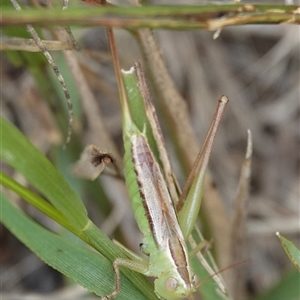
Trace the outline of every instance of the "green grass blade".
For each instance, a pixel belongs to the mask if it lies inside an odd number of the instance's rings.
[[[300,270],[300,251],[292,242],[285,238],[278,232],[276,234],[279,239],[280,242],[286,253],[291,261],[296,267],[298,270],[299,272]]]
[[[43,154],[38,151],[12,124],[0,118],[2,133],[0,157],[9,165],[24,175],[31,184],[45,196],[54,206],[45,205],[45,201],[22,187],[4,175],[2,178],[2,184],[18,193],[20,196],[68,229],[105,256],[111,262],[118,257],[124,257],[122,251],[115,246],[107,236],[103,233],[88,219],[86,209],[76,194],[65,180],[46,158]],[[149,283],[142,275],[124,268],[121,281],[126,277],[146,295],[146,299],[157,299],[153,291],[153,287]],[[110,273],[110,279],[114,282],[114,274]],[[110,292],[114,289],[112,285]],[[112,266],[110,262],[110,270]]]
[[[270,23],[276,24],[289,21],[292,24],[298,24],[300,21],[297,5],[253,5],[253,12],[244,11],[244,4],[235,4],[217,5],[216,4],[192,6],[193,5],[153,6],[148,5],[143,7],[134,6],[120,7],[101,6],[99,7],[78,7],[74,8],[70,7],[67,11],[63,11],[57,8],[53,9],[31,9],[23,10],[22,13],[13,10],[5,8],[1,11],[2,17],[0,21],[1,25],[9,26],[14,26],[28,24],[37,25],[66,25],[109,26],[107,27],[115,26],[132,29],[142,28],[192,29],[201,28],[209,29],[213,29],[217,26],[221,27],[219,22],[215,25],[208,21],[213,21],[217,17],[219,12],[223,12],[220,18],[224,18],[224,13],[229,17],[238,15],[241,18],[235,18],[233,24],[225,23],[226,26],[244,24]]]
[[[11,232],[40,258],[52,267],[67,276],[71,278],[84,287],[100,296],[108,295],[113,289],[115,284],[113,270],[110,262],[103,256],[79,244],[61,237],[47,230],[29,218],[22,212],[11,204],[5,196],[1,193],[1,213],[0,215],[1,221]],[[122,293],[115,299],[147,299],[124,277],[122,277],[121,286]]]
[[[83,204],[75,192],[70,187],[65,180],[40,151],[34,147],[26,137],[10,123],[2,118],[0,118],[1,133],[1,148],[0,157],[13,168],[19,172],[39,191],[52,203],[54,207],[66,217],[75,229],[79,231],[86,225],[88,221],[87,212]]]
[[[87,226],[82,233],[82,235],[89,244],[101,253],[105,254],[106,257],[112,262],[113,262],[115,258],[127,258],[121,250],[114,244],[91,222]],[[146,278],[142,275],[138,273],[127,268],[121,268],[121,282],[125,276],[136,286],[141,290],[148,300],[158,300],[154,292],[153,287]],[[113,279],[115,277],[112,275]],[[122,287],[121,292],[122,294]]]
[[[71,231],[72,233],[77,234],[75,229],[71,226],[64,216],[54,207],[48,202],[37,195],[25,187],[16,182],[15,180],[0,171],[0,183],[4,186],[13,191],[29,203],[54,220],[60,224],[65,228]]]

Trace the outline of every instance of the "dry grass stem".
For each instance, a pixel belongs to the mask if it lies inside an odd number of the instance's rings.
[[[33,39],[28,39],[13,37],[2,36],[0,42],[0,51],[9,50],[27,51],[30,52],[39,52],[43,51],[40,48]],[[47,50],[50,51],[72,50],[73,46],[72,44],[68,42],[52,41],[46,40],[42,40],[42,42]]]
[[[252,142],[252,138],[250,130],[248,130],[248,137],[246,155],[242,166],[239,183],[236,196],[233,205],[233,213],[231,219],[231,237],[230,243],[231,251],[230,249],[231,258],[230,265],[245,260],[245,249],[247,230],[246,231],[247,215],[247,202],[249,195],[249,191],[251,175]],[[244,270],[241,268],[232,268],[228,277],[227,278],[227,283],[232,295],[234,299],[244,299],[246,296],[245,283],[246,279]],[[240,282],[237,286],[236,282]]]

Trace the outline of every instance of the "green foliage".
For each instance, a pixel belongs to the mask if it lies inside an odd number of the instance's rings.
[[[43,199],[4,174],[1,177],[1,183],[15,192],[23,198],[79,237],[100,253],[97,253],[67,239],[60,237],[40,226],[19,210],[12,205],[3,194],[1,200],[2,211],[1,222],[29,248],[48,264],[76,281],[91,291],[103,296],[110,292],[114,287],[114,277],[111,262],[116,257],[124,256],[122,252],[88,219],[85,207],[74,191],[70,187],[65,180],[41,152],[37,150],[15,127],[1,117],[2,136],[1,141],[1,159],[25,177],[48,201]],[[149,283],[139,274],[125,270],[122,279],[122,292],[118,299],[156,299]],[[138,286],[141,292],[134,286]]]
[[[112,262],[117,257],[125,256],[91,221],[88,217],[86,209],[81,200],[76,193],[42,153],[37,150],[27,139],[24,135],[7,121],[1,119],[1,147],[0,156],[3,161],[25,177],[32,187],[38,191],[39,195],[18,183],[12,178],[1,172],[1,184],[9,189],[85,242],[85,244],[78,244],[69,239],[62,237],[38,224],[18,208],[14,206],[5,194],[1,194],[1,222],[21,241],[46,263],[98,295],[106,295],[112,291],[115,283]],[[91,25],[101,21],[103,26],[109,25],[107,17],[108,12],[121,22],[126,18],[130,28],[142,28],[147,27],[158,28],[185,29],[204,28],[208,23],[198,21],[194,16],[198,14],[199,18],[208,16],[208,20],[215,17],[216,5],[197,7],[186,6],[182,7],[169,7],[113,8],[109,7],[91,8],[73,7],[68,11],[52,10],[48,11],[31,9],[21,12],[16,12],[7,0],[1,1],[2,16],[1,21],[3,33],[8,36],[30,38],[24,24],[39,24],[43,23],[69,25],[70,21],[80,25]],[[45,99],[52,97],[52,104],[58,104],[57,90],[53,89],[53,81],[44,70],[48,63],[42,53],[17,52],[5,51],[6,55],[14,65],[26,67],[34,77]],[[275,23],[292,21],[299,24],[299,13],[290,13],[297,10],[297,6],[272,6],[258,5],[255,12],[242,12],[240,4],[231,4],[217,7],[223,13],[229,11],[229,17],[237,12],[239,16],[249,17],[247,23]],[[122,271],[121,280],[121,293],[116,299],[157,299],[150,284],[140,275],[127,269]],[[299,298],[299,272],[295,271],[285,276],[273,289],[254,300],[274,300],[279,299],[291,300]],[[130,95],[130,107],[135,122],[141,131],[146,118],[145,110],[142,103],[140,94]],[[299,270],[300,261],[299,250],[290,242],[280,235],[280,241],[290,259]],[[216,290],[214,281],[210,280],[200,287],[204,299],[222,299]],[[196,258],[194,262],[195,271],[201,279],[205,279],[209,274],[201,265]],[[124,76],[128,94],[136,84],[134,76]],[[152,133],[146,132],[151,145],[157,153]],[[19,22],[19,27],[7,26]],[[67,119],[62,116],[64,127]]]
[[[41,193],[45,196],[50,203],[59,211],[60,211],[69,222],[73,224],[74,228],[78,231],[85,227],[88,222],[87,212],[83,204],[76,194],[69,186],[65,180],[56,170],[42,153],[41,153],[15,128],[2,118],[1,123],[3,132],[2,139],[2,147],[1,158],[14,169],[24,175],[27,180]]]
[[[83,286],[99,295],[109,293],[109,287],[114,286],[114,281],[112,280],[113,272],[111,269],[111,263],[103,256],[75,242],[59,236],[51,232],[35,222],[14,206],[10,202],[2,193],[1,195],[1,206],[2,208],[1,221],[12,233],[38,256],[50,266],[76,281]],[[103,276],[106,270],[110,270],[112,276]],[[127,296],[120,297],[120,299],[131,299]],[[127,293],[133,292],[128,288]],[[127,285],[124,279],[125,289]],[[132,293],[135,294],[137,290]],[[140,295],[137,299],[142,296]]]
[[[300,270],[300,250],[290,241],[284,237],[278,232],[277,235],[279,239],[281,244],[285,251],[291,261],[296,267],[298,270],[299,272]]]

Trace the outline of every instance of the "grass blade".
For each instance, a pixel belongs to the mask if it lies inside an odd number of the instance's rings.
[[[8,180],[7,176],[3,174],[1,184],[5,185],[19,194],[27,201],[35,206],[62,225],[67,228],[106,257],[111,262],[118,257],[124,257],[122,251],[115,246],[108,237],[99,230],[89,219],[84,205],[76,194],[65,180],[41,152],[32,145],[28,139],[11,124],[4,119],[0,119],[0,125],[2,130],[1,149],[0,157],[8,164],[25,176],[30,183],[48,199],[53,206],[45,205],[45,201],[22,187],[12,180]],[[133,283],[132,286],[136,286],[146,297],[146,299],[157,299],[154,294],[153,289],[149,283],[142,275],[126,269],[123,274]],[[114,284],[114,275],[113,272],[106,274]],[[109,291],[103,294],[108,294],[115,286],[112,284]],[[111,264],[106,269],[112,270]],[[22,236],[16,236],[22,241]]]
[[[300,270],[300,250],[290,241],[281,235],[280,234],[278,231],[276,234],[286,253],[291,261],[296,267],[298,270],[299,272]]]
[[[103,256],[75,242],[63,238],[49,231],[33,221],[9,202],[5,195],[1,194],[1,222],[21,241],[29,248],[40,258],[52,267],[67,276],[71,278],[90,291],[102,296],[108,294],[114,286],[114,280],[113,271],[111,267],[111,263]],[[122,294],[116,299],[146,299],[125,277],[122,281]]]
[[[13,168],[25,176],[26,179],[52,203],[52,205],[66,217],[75,229],[80,230],[86,225],[88,221],[87,212],[82,202],[74,191],[73,191],[65,180],[54,167],[39,150],[34,147],[27,138],[22,135],[14,126],[2,118],[0,120],[0,125],[2,130],[1,143],[1,150],[0,157]]]

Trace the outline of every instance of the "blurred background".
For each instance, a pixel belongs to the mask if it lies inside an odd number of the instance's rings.
[[[253,25],[224,28],[217,39],[213,39],[214,33],[206,30],[178,31],[156,30],[154,34],[167,67],[178,90],[187,102],[191,122],[199,144],[203,141],[220,95],[227,95],[230,101],[215,142],[209,166],[218,190],[225,204],[229,217],[232,212],[232,203],[236,193],[242,164],[245,155],[248,129],[252,132],[253,144],[252,173],[247,215],[246,256],[251,262],[243,266],[246,278],[247,299],[258,296],[274,286],[288,273],[294,269],[283,250],[275,234],[277,230],[300,247],[299,222],[300,218],[299,191],[299,149],[300,135],[299,124],[300,74],[299,70],[300,38],[298,25],[283,24],[279,25]],[[88,110],[94,109],[80,97],[62,54],[54,51],[53,56],[65,78],[73,100],[75,117],[72,140],[66,151],[61,150],[65,137],[61,135],[67,131],[68,116],[61,88],[47,65],[42,67],[53,89],[43,93],[40,85],[47,85],[47,81],[37,81],[38,74],[22,64],[13,64],[9,53],[1,53],[1,115],[13,122],[58,167],[86,203],[90,216],[98,226],[110,236],[119,239],[138,252],[137,231],[124,186],[116,179],[105,176],[93,183],[76,179],[69,174],[69,166],[76,161],[85,145],[91,142],[103,149],[107,148],[92,128],[98,121],[95,115],[87,116]],[[94,298],[79,287],[66,285],[66,279],[42,262],[2,227],[1,232],[1,278],[3,299],[43,299],[56,297],[63,299]],[[99,127],[99,137],[102,130],[108,133],[122,155],[121,116],[116,83],[105,30],[98,28],[73,29],[74,36],[82,49],[76,53],[85,77],[96,98],[99,111],[102,116],[104,127]],[[115,30],[122,67],[126,70],[142,57],[135,39],[125,30]],[[58,228],[15,196],[11,195],[32,216],[54,230]],[[171,146],[166,138],[173,167],[182,186],[185,178],[176,162]],[[154,4],[183,4],[187,1],[148,1]],[[104,207],[102,202],[104,197],[110,200]],[[24,183],[24,179],[16,174],[16,179]],[[51,37],[51,32],[44,32],[46,37]],[[271,1],[278,5],[284,1]],[[200,1],[188,1],[195,4]]]

